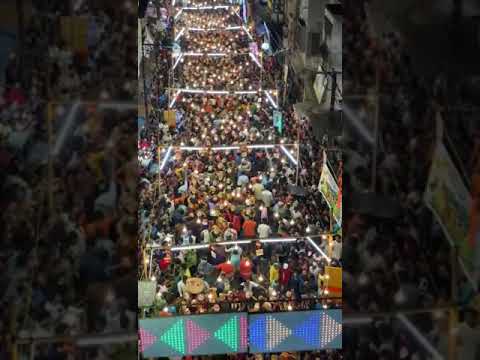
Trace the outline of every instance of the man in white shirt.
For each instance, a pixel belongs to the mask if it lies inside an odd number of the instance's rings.
[[[272,192],[267,189],[264,189],[262,192],[262,200],[265,205],[267,208],[271,207],[273,201],[273,197]]]
[[[177,283],[177,289],[179,296],[179,297],[183,298],[187,292],[186,290],[186,286],[187,276],[183,276],[181,280]]]
[[[245,292],[250,292],[250,294],[253,290],[253,288],[261,287],[260,286],[259,284],[254,282],[247,279],[245,282],[241,283],[241,285],[243,288]]]
[[[271,229],[269,225],[264,222],[266,221],[262,221],[262,223],[258,226],[257,231],[260,239],[261,238],[267,238],[269,237],[271,233]]]
[[[264,189],[264,185],[259,182],[257,182],[252,186],[252,190],[253,190],[255,194],[256,200],[262,200],[262,193]]]
[[[202,230],[200,236],[201,238],[203,243],[209,243],[211,238],[210,233],[207,227],[206,229]]]
[[[342,244],[340,236],[336,235],[334,238],[334,240],[332,246],[332,259],[338,261],[342,260],[341,259],[342,253]]]

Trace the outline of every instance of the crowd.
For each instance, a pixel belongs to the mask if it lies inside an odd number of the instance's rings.
[[[86,52],[73,47],[63,38],[58,11],[62,1],[34,2],[34,16],[25,18],[25,49],[22,60],[15,52],[10,56],[0,97],[1,138],[0,153],[2,171],[0,178],[2,213],[0,220],[2,239],[0,302],[3,306],[0,315],[1,352],[8,353],[11,349],[5,347],[13,336],[17,339],[36,337],[67,336],[99,332],[132,331],[136,325],[135,266],[136,222],[136,145],[130,141],[135,128],[136,112],[95,110],[95,106],[71,106],[77,100],[131,100],[136,98],[136,25],[136,13],[133,1],[121,6],[99,8],[88,1],[70,13],[65,8],[59,15],[84,15],[90,22]],[[62,344],[50,344],[37,353],[35,359],[52,358],[64,351]],[[64,139],[60,134],[66,120],[73,122]],[[111,145],[107,150],[100,147],[109,140]],[[68,113],[77,108],[77,115],[71,118]],[[50,101],[64,104],[49,106]],[[53,126],[50,134],[48,125],[50,120]],[[9,332],[13,323],[15,335]],[[56,150],[49,149],[49,141]]]
[[[273,112],[273,107],[266,101],[264,96],[258,94],[212,95],[185,94],[178,95],[176,108],[178,120],[174,127],[167,124],[161,124],[160,135],[162,143],[167,144],[174,136],[181,144],[195,146],[210,146],[223,144],[260,143],[271,143],[280,142],[282,138],[278,132],[271,128]]]
[[[330,232],[331,223],[327,206],[316,188],[306,188],[304,193],[297,195],[292,189],[295,185],[295,167],[289,164],[289,160],[279,148],[270,150],[259,150],[245,149],[241,152],[212,152],[206,151],[190,153],[179,151],[166,166],[158,181],[145,181],[145,191],[151,192],[150,187],[159,187],[156,223],[152,231],[155,240],[155,227],[163,232],[174,235],[175,242],[187,245],[193,242],[192,236],[199,242],[209,242],[211,232],[213,241],[223,237],[229,222],[232,226],[236,237],[268,237],[273,234],[280,236],[300,236],[310,233],[314,234]],[[253,228],[241,231],[247,218]],[[208,232],[199,240],[203,222]],[[191,222],[199,224],[190,230],[185,224]],[[256,224],[263,224],[261,234],[257,234]]]
[[[199,31],[190,31],[180,38],[180,45],[183,52],[196,53],[217,53],[240,54],[247,54],[249,51],[249,42],[250,40],[244,30],[235,31],[231,30],[220,30],[216,31],[207,31],[203,32]],[[213,33],[218,41],[212,42],[212,35]]]
[[[191,11],[185,10],[179,15],[175,21],[175,26],[178,32],[185,27],[187,30],[192,28],[198,31],[213,29],[221,30],[231,26],[241,26],[242,24],[241,18],[238,15],[238,9],[232,8],[219,10],[218,9],[212,10],[204,10],[200,11],[196,10]],[[208,17],[204,16],[206,12],[210,15]]]
[[[176,87],[183,88],[189,87],[191,89],[218,90],[233,91],[242,91],[255,89],[259,89],[261,85],[259,73],[259,68],[251,59],[248,54],[238,56],[206,57],[188,57],[180,60],[181,64],[177,67],[175,71],[178,76]]]

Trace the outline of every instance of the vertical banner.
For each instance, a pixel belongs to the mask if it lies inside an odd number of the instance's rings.
[[[328,279],[327,284],[328,295],[332,297],[341,297],[342,295],[342,268],[338,267],[325,266],[325,274],[328,275]]]
[[[457,246],[462,265],[471,280],[474,269],[475,254],[476,246],[468,241],[469,223],[469,215],[471,200],[471,196],[443,143],[439,143],[434,154],[429,177],[424,197],[425,204],[432,212],[452,246]]]
[[[326,160],[326,156],[324,156],[324,161],[322,169],[322,173],[320,179],[318,187],[319,190],[322,194],[332,211],[333,216],[339,226],[341,227],[342,221],[342,208],[338,201],[339,193],[339,188],[329,168]]]
[[[283,128],[283,115],[281,111],[275,110],[273,112],[273,126],[276,128],[280,135],[282,134]]]

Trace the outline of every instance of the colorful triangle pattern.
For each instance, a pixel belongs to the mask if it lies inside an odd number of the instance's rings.
[[[211,335],[209,332],[202,328],[193,321],[191,320],[186,320],[187,341],[187,345],[188,353],[191,353],[208,339],[209,339]]]
[[[271,351],[278,346],[278,345],[292,334],[292,330],[273,317],[271,316],[267,316],[267,332],[268,336],[267,343],[267,349]]]
[[[260,316],[257,320],[249,324],[249,338],[250,344],[256,347],[261,352],[266,352],[266,316]]]
[[[184,327],[183,320],[181,319],[177,321],[162,335],[160,339],[165,343],[175,350],[181,354],[185,354],[185,343],[184,330],[183,332]]]
[[[324,312],[321,318],[321,326],[320,347],[323,348],[329,344],[339,335],[342,333],[342,324],[338,322]]]
[[[215,338],[221,341],[231,348],[233,352],[238,352],[238,336],[239,338],[238,329],[238,315],[231,318],[217,330],[214,334]]]
[[[139,329],[140,336],[141,348],[141,352],[143,352],[155,343],[157,339],[157,337],[148,331],[143,328]]]
[[[297,337],[301,339],[307,344],[313,346],[318,349],[319,345],[320,320],[320,317],[317,313],[308,319],[293,330],[293,334]]]
[[[239,352],[243,352],[247,350],[248,344],[248,330],[247,317],[241,314],[240,319],[240,347]]]

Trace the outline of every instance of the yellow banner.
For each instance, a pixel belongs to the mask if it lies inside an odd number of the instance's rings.
[[[164,113],[164,119],[166,124],[171,128],[175,128],[176,126],[176,114],[175,110],[165,110]]]
[[[342,295],[342,268],[338,267],[334,267],[326,266],[325,269],[325,273],[329,276],[327,284],[328,284],[327,288],[329,292],[329,296],[336,297],[338,297]]]

